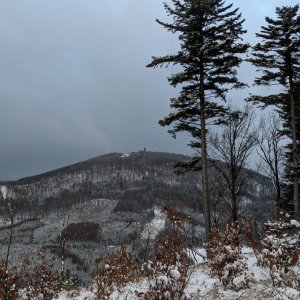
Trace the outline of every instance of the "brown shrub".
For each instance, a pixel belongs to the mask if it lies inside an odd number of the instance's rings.
[[[207,256],[212,275],[216,275],[226,288],[238,290],[249,286],[249,283],[252,279],[252,275],[248,271],[248,267],[245,258],[242,253],[242,249],[238,241],[240,230],[239,223],[234,223],[232,224],[227,224],[224,234],[221,233],[220,229],[214,229],[210,234],[206,244]]]
[[[134,262],[132,255],[127,249],[126,245],[121,245],[120,249],[116,251],[108,258],[100,258],[96,259],[96,269],[93,273],[93,277],[95,278],[96,282],[96,291],[98,300],[104,300],[108,299],[111,294],[115,289],[119,289],[124,286],[128,283],[134,281],[139,277],[140,273],[140,266]]]
[[[156,252],[154,262],[150,261],[143,266],[144,273],[146,272],[149,282],[149,291],[136,294],[142,299],[149,300],[154,300],[158,299],[163,300],[174,300],[187,299],[185,295],[184,290],[188,281],[188,275],[189,261],[186,254],[187,250],[189,247],[186,236],[184,235],[183,224],[188,218],[185,214],[164,208],[162,211],[166,215],[172,226],[172,231],[169,237],[158,240],[157,243],[158,247]]]
[[[18,291],[17,284],[16,286],[17,280],[17,272],[16,268],[12,268],[11,270],[6,270],[5,265],[4,263],[0,263],[0,300],[12,300],[16,299]]]

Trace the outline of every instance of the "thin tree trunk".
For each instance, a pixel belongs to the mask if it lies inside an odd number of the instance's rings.
[[[293,87],[291,84],[290,95],[291,115],[292,138],[292,155],[293,163],[294,177],[294,181],[293,186],[294,184],[293,195],[294,209],[294,213],[297,214],[299,213],[299,194],[298,173],[298,168],[297,147],[297,142],[296,127],[295,108],[295,104],[293,92]]]
[[[277,197],[276,202],[277,200],[277,204],[276,207],[277,205],[278,218],[280,213],[281,207],[281,190],[280,183],[278,182],[276,182]]]
[[[204,87],[203,76],[201,76],[200,93],[200,108],[201,130],[201,151],[202,173],[202,180],[203,194],[204,214],[206,230],[206,235],[210,234],[211,228],[211,221],[209,200],[208,185],[208,170],[207,147],[206,135],[205,112],[205,106],[204,91]]]
[[[276,167],[275,181],[276,197],[276,203],[277,211],[278,217],[281,209],[281,189],[279,177],[278,172]]]
[[[272,145],[273,143],[274,161],[274,174],[276,194],[276,198],[277,216],[279,217],[280,212],[281,208],[281,189],[279,171],[279,166],[278,147],[278,143],[277,146],[273,139]]]
[[[7,247],[6,256],[5,264],[5,268],[6,272],[8,270],[8,266],[10,253],[10,248],[12,243],[13,233],[13,221],[11,221],[10,228],[9,238],[9,242]]]
[[[230,136],[229,138],[230,146],[230,186],[231,184],[230,190],[231,194],[232,216],[232,223],[235,223],[237,220],[237,205],[236,186],[237,180],[236,171],[237,164],[236,157],[236,148],[235,146],[237,134],[236,135],[236,130],[234,126],[235,125],[231,123],[229,124],[230,128],[229,132]]]
[[[231,198],[232,204],[231,202],[232,208],[232,213],[231,220],[232,218],[232,223],[234,223],[238,220],[237,213],[237,199],[235,191],[235,187],[233,187],[233,189],[231,191]]]

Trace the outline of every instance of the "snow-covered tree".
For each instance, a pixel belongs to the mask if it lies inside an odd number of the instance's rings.
[[[237,79],[237,69],[242,61],[242,55],[248,50],[248,45],[242,42],[242,36],[245,32],[243,25],[244,20],[237,9],[233,9],[233,5],[221,0],[172,0],[172,6],[164,2],[165,9],[168,15],[172,16],[172,22],[168,23],[156,20],[159,24],[172,33],[177,33],[181,48],[177,53],[159,57],[153,57],[152,61],[147,67],[167,66],[171,64],[181,66],[180,70],[168,78],[170,85],[181,88],[179,95],[171,100],[172,112],[158,123],[163,126],[174,126],[169,132],[175,137],[178,132],[188,132],[192,137],[189,146],[202,153],[186,165],[187,169],[202,169],[202,179],[204,212],[207,233],[211,229],[208,186],[208,166],[206,133],[207,135],[207,124],[218,123],[218,119],[226,111],[219,100],[226,100],[226,94],[230,88],[241,88],[245,86]]]

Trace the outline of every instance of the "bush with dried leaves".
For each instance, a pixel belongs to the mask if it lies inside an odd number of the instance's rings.
[[[131,253],[127,249],[126,245],[121,245],[120,249],[113,253],[110,257],[106,258],[96,258],[96,269],[93,273],[96,283],[96,292],[98,300],[107,300],[113,292],[114,290],[119,289],[124,286],[128,283],[134,281],[139,277],[141,268],[137,263],[135,263]]]
[[[213,229],[206,244],[207,256],[212,275],[216,275],[221,281],[225,288],[236,290],[236,291],[250,286],[248,285],[252,280],[252,274],[249,272],[245,257],[242,252],[242,248],[239,244],[239,239],[240,227],[238,223],[231,224],[227,224],[225,231],[222,235],[220,229]]]
[[[149,282],[149,291],[137,294],[141,299],[150,300],[154,300],[158,299],[163,300],[182,300],[187,299],[184,291],[188,281],[188,275],[189,261],[186,254],[189,247],[186,236],[184,234],[183,224],[189,218],[182,213],[176,212],[174,210],[164,209],[162,211],[170,222],[172,227],[172,231],[169,237],[157,241],[158,248],[155,257],[154,262],[150,261],[143,266],[144,271],[146,271]]]

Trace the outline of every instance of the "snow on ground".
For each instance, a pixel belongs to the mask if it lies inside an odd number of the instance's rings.
[[[225,290],[218,278],[211,276],[205,257],[205,249],[197,249],[199,255],[195,257],[198,258],[200,262],[191,267],[189,276],[185,292],[189,299],[194,300],[202,299],[207,300],[231,300],[235,299],[244,300],[293,300],[300,299],[300,294],[295,289],[289,288],[274,288],[272,285],[270,276],[267,270],[260,267],[256,264],[257,261],[253,249],[244,247],[243,252],[247,259],[248,267],[254,278],[248,289],[237,291]],[[128,285],[113,293],[110,298],[112,300],[138,300],[135,291],[142,292],[147,291],[149,284],[148,280],[142,279],[139,281]],[[75,300],[96,299],[95,293],[91,292],[87,289],[83,289],[75,295],[71,296],[66,292],[60,294],[59,300],[68,300],[73,299]]]
[[[0,227],[10,225],[11,224],[10,220],[7,220],[1,217],[0,218]]]
[[[187,255],[188,253],[189,258],[191,258],[195,264],[199,264],[205,262],[206,260],[206,250],[204,248],[201,248],[197,249],[189,249]]]
[[[6,200],[7,196],[7,187],[5,186],[0,186],[0,190],[2,194],[4,200]]]
[[[4,200],[6,200],[8,191],[7,192],[7,187],[3,185],[0,186],[0,191]],[[0,226],[5,226],[10,224],[10,221],[0,217]]]
[[[96,295],[95,293],[90,291],[86,289],[83,289],[77,293],[67,292],[62,292],[57,300],[71,300],[69,299],[76,300],[92,300],[97,299]]]
[[[290,224],[298,228],[300,227],[300,223],[298,221],[294,220],[290,220]]]
[[[166,216],[162,213],[160,209],[154,209],[154,217],[151,221],[151,222],[145,224],[144,228],[141,234],[141,237],[144,239],[155,239],[159,232],[163,230],[165,227]]]

